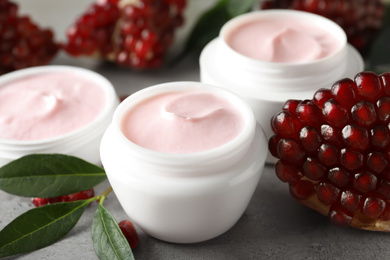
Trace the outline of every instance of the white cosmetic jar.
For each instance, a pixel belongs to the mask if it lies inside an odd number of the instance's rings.
[[[0,139],[0,167],[12,161],[28,154],[45,153],[58,153],[70,155],[78,157],[95,164],[101,164],[99,150],[101,139],[106,129],[110,123],[114,112],[119,103],[119,99],[112,84],[105,78],[99,74],[89,70],[77,67],[50,65],[29,68],[20,70],[6,74],[0,77],[0,87],[8,83],[35,75],[51,73],[73,73],[95,83],[104,91],[106,101],[103,109],[99,115],[91,122],[83,127],[60,136],[45,139],[35,140],[16,140]],[[66,124],[65,120],[63,123]]]
[[[132,221],[138,225],[144,232],[154,237],[165,241],[179,243],[193,243],[207,240],[222,234],[233,226],[239,219],[247,207],[258,183],[263,169],[267,152],[267,141],[261,128],[256,122],[251,108],[237,96],[220,88],[196,82],[173,82],[153,86],[135,93],[123,101],[118,107],[114,115],[112,124],[108,127],[101,144],[101,158],[109,181],[121,205]],[[207,91],[227,99],[238,109],[242,115],[245,123],[242,132],[232,140],[218,147],[201,152],[181,154],[177,153],[165,153],[147,149],[137,145],[125,137],[120,128],[122,117],[130,110],[144,100],[164,93],[185,91],[198,90]]]
[[[270,122],[272,117],[281,110],[285,101],[289,99],[311,99],[316,90],[323,88],[330,88],[337,80],[347,77],[353,78],[356,74],[364,69],[364,63],[360,54],[351,46],[347,42],[345,33],[342,28],[332,21],[321,16],[301,11],[287,10],[263,10],[253,12],[236,17],[225,24],[222,28],[218,38],[210,42],[203,50],[200,57],[200,74],[201,82],[220,86],[241,96],[252,108],[257,120],[263,128],[268,139],[273,135]],[[340,47],[336,52],[318,60],[300,63],[280,63],[263,61],[250,58],[237,52],[230,47],[226,40],[228,35],[238,27],[246,23],[264,19],[268,20],[287,19],[315,25],[332,33],[340,42]],[[266,161],[272,163],[276,160],[269,154]]]

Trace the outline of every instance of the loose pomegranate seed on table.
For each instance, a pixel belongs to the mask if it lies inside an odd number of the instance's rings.
[[[149,69],[161,67],[168,49],[173,42],[175,29],[183,24],[184,20],[183,15],[183,11],[186,6],[186,0],[137,0],[133,1],[121,0],[102,0],[93,3],[83,15],[77,19],[75,23],[68,28],[67,33],[67,42],[63,44],[64,50],[71,55],[78,56],[82,55],[93,56],[99,56],[123,66],[130,67],[137,69]]]
[[[94,189],[92,188],[87,190],[78,192],[72,194],[61,196],[49,198],[42,198],[36,197],[31,199],[32,203],[37,207],[40,207],[45,205],[57,203],[62,202],[70,202],[80,200],[85,200],[94,197]]]
[[[56,54],[59,48],[57,44],[54,41],[53,31],[46,29],[40,29],[28,16],[18,16],[18,6],[14,3],[8,0],[0,0],[0,75],[6,73],[23,68],[41,65],[44,65],[50,62]]]
[[[385,73],[379,76],[372,72],[361,72],[353,79],[342,79],[338,81],[329,89],[320,89],[314,95],[312,100],[287,100],[281,111],[270,120],[275,135],[269,139],[269,151],[279,160],[275,166],[276,174],[280,180],[289,184],[291,195],[304,204],[328,216],[334,223],[366,229],[390,231],[390,210],[390,118],[389,114],[390,86],[390,73]]]
[[[120,222],[119,223],[118,225],[129,244],[132,249],[133,249],[138,245],[139,241],[138,233],[137,232],[133,224],[128,220],[124,220]]]

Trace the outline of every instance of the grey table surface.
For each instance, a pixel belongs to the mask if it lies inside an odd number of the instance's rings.
[[[139,230],[140,242],[134,253],[136,259],[217,259],[369,259],[390,259],[390,234],[365,231],[349,228],[341,228],[333,225],[323,216],[303,206],[289,195],[288,187],[276,178],[273,165],[266,165],[258,186],[248,208],[235,226],[220,236],[211,240],[194,244],[176,244],[164,242],[153,238]],[[126,95],[155,84],[173,81],[199,81],[199,72],[198,57],[190,56],[174,67],[165,68],[152,72],[136,72],[107,64],[102,64],[85,59],[74,59],[62,54],[55,59],[53,64],[85,67],[93,70],[108,78],[114,85],[119,95]],[[97,259],[93,249],[91,237],[91,227],[93,215],[97,206],[95,202],[88,208],[72,231],[65,237],[51,246],[29,253],[6,258],[23,260],[32,259],[54,259],[58,260],[75,259]],[[0,191],[0,229],[24,212],[33,208],[30,199],[16,196]],[[40,6],[54,5],[53,1],[58,4],[64,2],[43,0],[27,1],[18,0],[25,11],[41,14],[46,10]],[[105,206],[112,214],[119,221],[127,218],[114,193],[110,193],[105,202]],[[61,30],[61,17],[67,14],[66,8],[73,9],[91,0],[76,1],[70,0],[60,8],[63,12],[53,19],[57,19],[57,30]],[[98,195],[110,186],[107,181],[95,188]],[[191,1],[193,9],[200,6],[204,8],[206,1]],[[45,22],[51,25],[52,21],[49,19]],[[40,16],[41,21],[45,20]]]

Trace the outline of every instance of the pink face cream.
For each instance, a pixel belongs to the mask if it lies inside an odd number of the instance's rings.
[[[251,58],[263,61],[279,63],[301,63],[314,61],[328,56],[339,50],[341,46],[341,42],[337,39],[335,35],[324,29],[314,24],[297,21],[293,19],[281,18],[275,19],[269,18],[267,19],[259,19],[246,22],[238,26],[226,36],[226,42],[231,48],[241,54]]]
[[[38,140],[51,138],[63,135],[77,130],[91,123],[103,110],[106,104],[105,92],[99,85],[75,73],[69,72],[51,72],[49,73],[41,73],[19,79],[0,86],[0,139],[17,140]]]
[[[220,146],[227,143],[236,137],[242,132],[244,124],[244,120],[239,110],[234,107],[227,99],[208,92],[198,91],[188,91],[184,92],[171,92],[158,95],[142,101],[124,114],[121,124],[121,131],[129,140],[138,145],[151,150],[168,153],[190,153],[206,151]]]

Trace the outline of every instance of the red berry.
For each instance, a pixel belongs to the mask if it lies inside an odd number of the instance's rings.
[[[123,221],[122,221],[118,224],[123,234],[127,240],[131,248],[133,249],[137,246],[139,242],[139,238],[136,230],[132,223],[133,222],[127,221],[129,220],[125,220]]]
[[[100,56],[107,60],[115,62],[119,65],[139,69],[150,69],[162,66],[166,52],[172,43],[174,30],[183,24],[183,18],[182,14],[186,5],[186,0],[166,0],[162,1],[156,0],[121,1],[117,0],[103,1],[98,0],[90,6],[88,10],[72,25],[69,28],[67,34],[68,39],[63,48],[71,55],[78,56],[82,55],[95,56]]]
[[[16,4],[7,0],[2,0],[0,8],[0,75],[6,73],[23,68],[48,64],[57,53],[59,47],[54,41],[53,33],[49,30],[41,29],[26,16],[18,16],[17,12],[18,8]]]
[[[283,107],[283,111],[275,115],[271,121],[275,134],[269,141],[269,148],[279,159],[275,167],[277,176],[284,182],[288,183],[291,195],[304,204],[329,217],[331,221],[339,224],[374,230],[390,230],[387,223],[375,223],[390,220],[390,128],[388,111],[390,111],[390,96],[387,96],[385,86],[389,87],[390,74],[378,76],[368,72],[362,72],[355,77],[355,81],[349,80],[337,81],[330,91],[322,89],[316,92],[312,100],[305,100],[300,102],[296,100],[287,102]],[[319,113],[315,118],[306,115],[313,115],[318,108]],[[297,113],[292,113],[295,107]]]
[[[31,200],[33,204],[37,207],[39,207],[49,204],[49,199],[45,198],[41,198],[35,197],[36,198],[32,198]]]
[[[94,197],[94,190],[92,187],[91,189],[67,195],[55,197],[47,198],[32,198],[32,203],[37,207],[43,206],[44,205],[57,203],[62,202],[68,202],[80,200],[85,200]]]
[[[345,31],[349,42],[362,53],[366,53],[373,40],[380,30],[382,26],[385,10],[385,6],[381,0],[360,1],[352,0],[333,1],[325,0],[268,0],[262,1],[261,6],[264,9],[294,9],[314,13],[328,18],[339,24]]]

